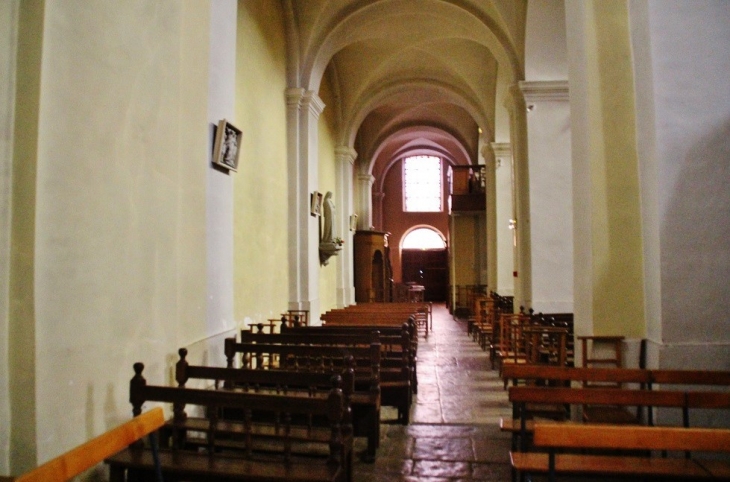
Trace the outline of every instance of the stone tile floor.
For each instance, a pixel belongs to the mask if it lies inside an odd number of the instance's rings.
[[[406,481],[438,482],[455,481],[511,482],[512,477],[509,459],[510,436],[499,431],[499,418],[511,416],[511,407],[502,383],[496,371],[492,370],[488,355],[466,334],[466,321],[454,319],[444,305],[434,305],[433,331],[427,339],[420,338],[418,350],[418,391],[411,410],[411,425],[403,426],[394,422],[398,413],[393,409],[387,408],[382,409],[381,442],[375,463],[369,464],[356,460],[354,467],[354,482]],[[560,477],[562,482],[617,482],[624,479],[583,477]],[[358,437],[356,450],[365,450],[365,440]],[[547,482],[547,477],[534,475],[531,482]]]
[[[466,335],[466,322],[454,319],[444,305],[435,305],[434,310],[433,329],[427,340],[421,338],[418,349],[418,393],[412,406],[410,426],[403,426],[392,422],[395,418],[395,412],[384,409],[382,414],[381,443],[375,464],[357,462],[354,468],[354,482],[391,481],[395,480],[436,482],[445,481],[511,481],[509,455],[510,437],[499,431],[499,418],[512,414],[506,393],[496,371],[491,370],[488,354]]]

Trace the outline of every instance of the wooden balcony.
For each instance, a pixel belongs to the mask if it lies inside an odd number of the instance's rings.
[[[450,166],[448,172],[450,213],[484,211],[486,210],[485,177],[485,166],[473,165],[468,166]]]

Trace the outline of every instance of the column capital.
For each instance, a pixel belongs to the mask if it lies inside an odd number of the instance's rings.
[[[337,158],[342,162],[346,162],[350,164],[350,165],[354,165],[354,161],[356,160],[357,156],[357,152],[353,149],[347,146],[340,146],[335,148],[335,153]]]
[[[372,186],[373,182],[375,181],[375,177],[370,174],[358,174],[357,176],[357,180],[362,183],[367,183]]]
[[[507,90],[507,96],[506,94],[503,103],[504,107],[511,111],[514,109],[522,107],[524,109],[525,102],[524,97],[519,84],[515,83],[510,86]]]
[[[499,142],[493,142],[488,145],[496,158],[505,157],[512,157],[512,152],[511,143]]]
[[[287,105],[289,106],[293,105],[300,106],[303,97],[306,91],[302,88],[290,88],[285,90],[285,96]]]
[[[568,101],[569,97],[568,80],[555,80],[553,81],[520,81],[518,84],[526,103],[545,101]]]
[[[325,108],[325,104],[315,91],[307,91],[303,94],[301,103],[302,105],[308,107],[311,114],[318,118],[324,109]]]

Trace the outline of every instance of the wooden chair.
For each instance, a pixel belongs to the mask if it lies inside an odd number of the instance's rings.
[[[283,313],[281,319],[282,324],[286,324],[288,328],[302,327],[309,326],[309,310],[287,310],[287,312]]]
[[[621,368],[623,364],[623,336],[579,336],[578,339],[581,343],[582,359],[582,366],[588,368]],[[583,409],[583,418],[585,422],[620,424],[640,424],[640,409],[637,405],[636,411],[629,409],[625,406],[595,406],[585,405]],[[584,387],[598,387],[602,388],[611,387],[620,389],[624,386],[620,383],[610,383],[584,382]]]
[[[563,367],[568,365],[567,347],[568,331],[566,328],[547,326],[531,325],[522,329],[523,333],[527,363],[534,364],[554,365]]]
[[[517,364],[526,362],[526,353],[523,334],[523,329],[530,325],[530,318],[521,308],[519,313],[502,313],[500,316],[500,331],[499,348],[496,354],[495,354],[500,363],[500,367],[505,364]]]
[[[625,337],[621,336],[579,336],[578,339],[581,343],[582,349],[582,367],[604,367],[621,368],[623,365],[622,358],[623,352],[622,348]]]

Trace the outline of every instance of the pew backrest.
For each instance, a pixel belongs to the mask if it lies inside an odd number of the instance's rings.
[[[344,434],[343,422],[346,418],[347,408],[342,388],[342,380],[340,376],[333,377],[331,390],[327,393],[309,396],[243,392],[231,390],[214,390],[148,385],[143,375],[144,365],[138,362],[134,364],[135,375],[130,381],[130,400],[134,415],[140,414],[143,403],[152,402],[172,403],[174,414],[172,422],[173,427],[176,422],[184,422],[187,417],[185,406],[194,405],[204,408],[209,415],[209,427],[207,431],[210,453],[214,453],[218,421],[216,414],[227,409],[237,409],[249,414],[253,412],[262,413],[285,414],[281,422],[283,429],[279,432],[284,450],[284,455],[288,460],[291,456],[289,439],[290,435],[289,427],[294,419],[293,415],[303,415],[307,417],[325,416],[331,428],[330,459],[333,463],[345,464],[342,459]],[[251,451],[249,432],[253,428],[249,422],[240,425],[246,435],[246,453]]]

